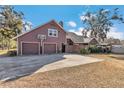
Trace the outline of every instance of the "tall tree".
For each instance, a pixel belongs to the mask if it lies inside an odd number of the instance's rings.
[[[1,18],[0,23],[0,34],[3,41],[5,39],[8,43],[7,44],[9,48],[9,43],[11,38],[15,37],[17,34],[21,33],[21,32],[23,28],[23,21],[22,23],[23,18],[23,14],[24,13],[15,11],[13,6],[0,6],[0,14],[1,16],[0,20]]]
[[[105,38],[107,38],[107,32],[109,32],[111,27],[113,26],[113,20],[117,20],[122,22],[122,23],[124,22],[123,17],[123,16],[119,14],[118,8],[117,8],[112,11],[105,9],[101,9],[98,11],[94,13],[92,12],[88,12],[84,15],[82,17],[83,24],[85,25],[85,29],[91,31],[90,33],[90,37],[94,37],[99,39],[99,41],[104,41]]]

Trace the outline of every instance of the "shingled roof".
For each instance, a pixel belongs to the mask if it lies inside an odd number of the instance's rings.
[[[83,36],[76,35],[75,33],[71,32],[67,32],[67,38],[70,39],[75,43],[90,43],[90,41],[94,38],[86,37],[88,38],[84,38]]]

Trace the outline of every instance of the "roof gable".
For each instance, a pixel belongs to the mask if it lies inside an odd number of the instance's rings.
[[[96,38],[92,38],[89,42],[90,43],[99,43],[97,39]]]
[[[48,24],[52,24],[51,23],[56,25],[61,29],[66,32],[63,28],[63,27],[59,25],[61,24],[59,24],[54,20],[52,20],[46,23],[36,27],[29,31],[21,34],[13,38],[14,39],[15,39],[24,35],[32,32],[32,31],[36,31],[35,30]]]
[[[76,35],[76,34],[72,32],[68,32],[67,34],[67,38],[69,38],[75,43],[89,43],[93,41],[91,40],[95,40],[94,39],[98,42],[95,38],[91,38],[89,37],[85,38],[82,36]]]
[[[72,32],[68,32],[67,34],[67,38],[69,38],[75,43],[79,43],[80,41],[80,43],[84,41],[82,36],[79,36]]]

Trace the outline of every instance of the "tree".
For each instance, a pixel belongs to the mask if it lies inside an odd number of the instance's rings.
[[[21,33],[23,28],[23,24],[22,19],[23,21],[23,16],[24,16],[22,12],[19,12],[15,11],[13,6],[0,6],[0,16],[1,14],[0,19],[0,37],[2,41],[3,42],[5,40],[6,40],[5,44],[6,43],[9,49],[10,45],[10,39],[11,39],[16,36]],[[2,43],[2,44],[4,48],[4,44]]]
[[[32,23],[29,21],[24,21],[23,24],[23,31],[25,32],[30,31],[32,27]]]
[[[84,38],[88,38],[87,37],[88,28],[87,30],[86,28],[82,30],[82,34]]]
[[[123,21],[122,15],[119,14],[118,8],[117,8],[112,11],[105,9],[101,9],[98,11],[94,13],[92,12],[87,12],[86,14],[82,15],[82,21],[84,25],[86,30],[88,29],[88,31],[92,31],[90,33],[90,37],[93,37],[98,38],[99,41],[104,41],[105,38],[107,38],[107,32],[109,32],[111,27],[113,26],[113,20],[117,20],[122,22],[123,23],[124,23],[124,19]]]

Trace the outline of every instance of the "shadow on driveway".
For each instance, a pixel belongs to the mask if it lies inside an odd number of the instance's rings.
[[[52,54],[52,55],[36,56],[26,56],[10,57],[4,57],[0,58],[0,80],[5,81],[16,79],[23,76],[29,75],[35,72],[42,67],[47,64],[48,64],[61,60],[65,59],[64,56],[64,54]]]

